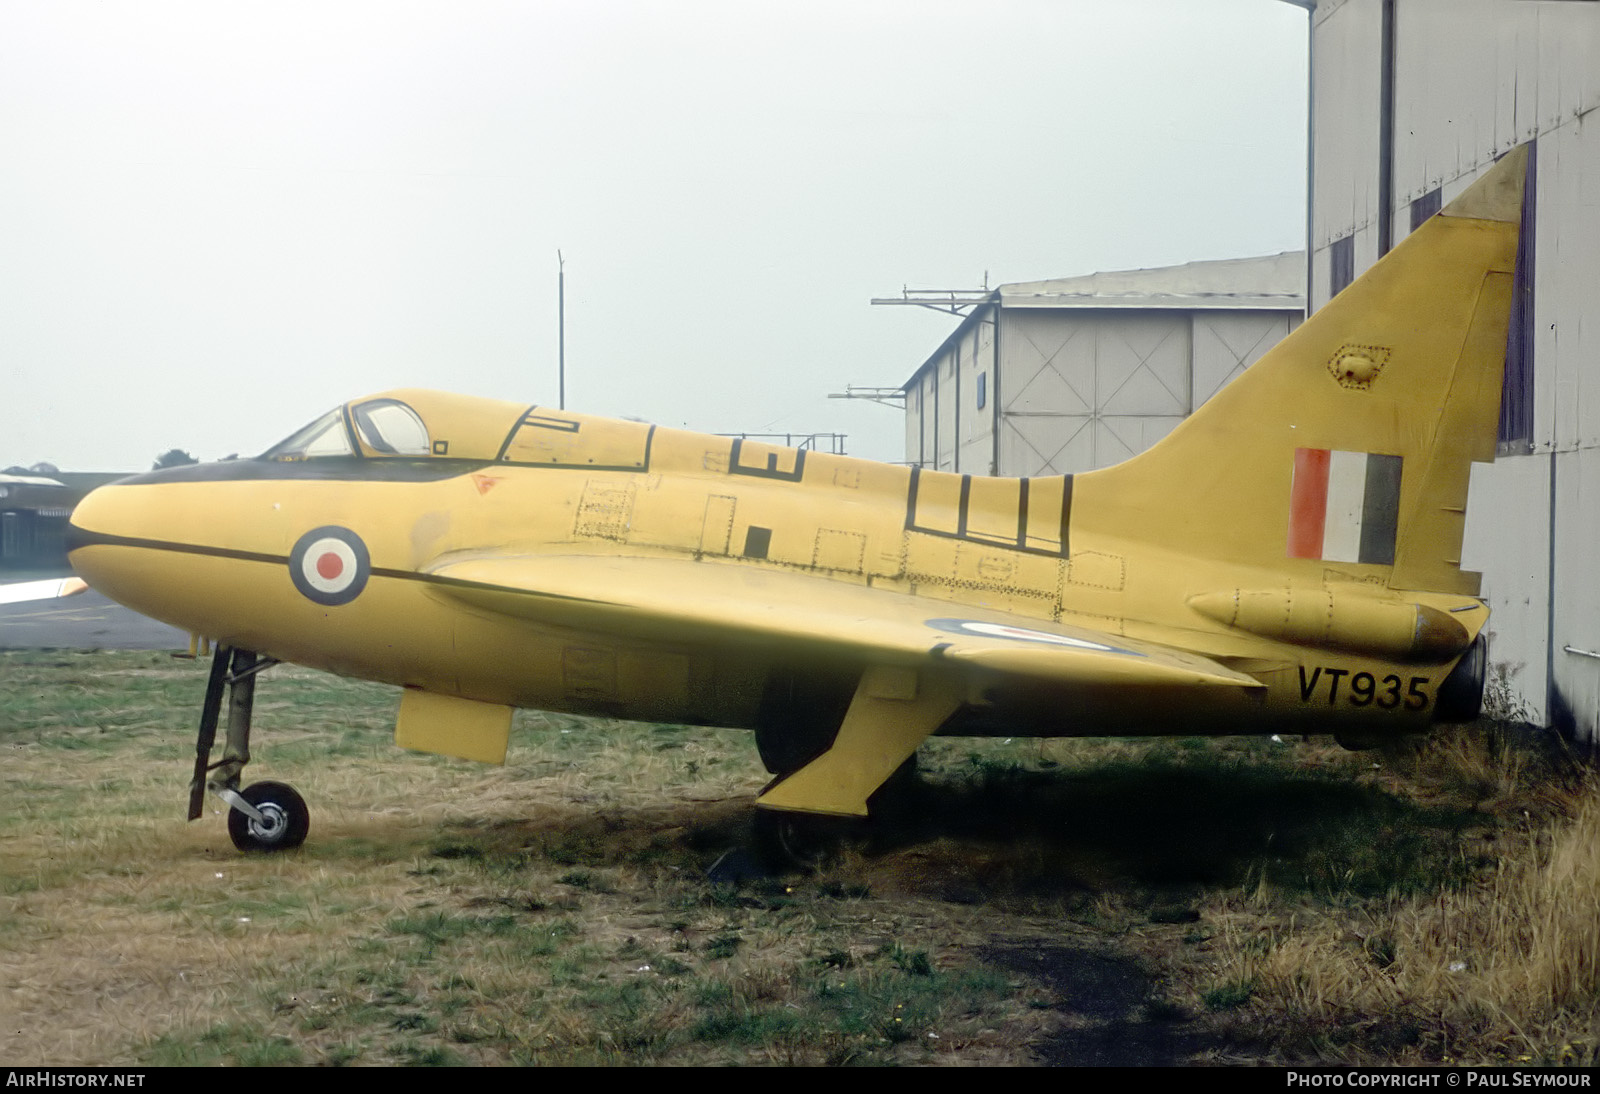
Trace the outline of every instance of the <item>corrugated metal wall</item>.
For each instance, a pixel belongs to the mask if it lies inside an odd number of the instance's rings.
[[[1311,281],[1308,298],[1314,310],[1329,298],[1333,241],[1354,235],[1357,270],[1371,265],[1377,257],[1379,103],[1381,0],[1344,0],[1332,13],[1322,4],[1313,15],[1313,57],[1331,60],[1311,67],[1311,100],[1315,113],[1311,137],[1317,174],[1310,221]]]
[[[995,332],[992,322],[980,322],[961,340],[962,392],[960,440],[960,470],[965,473],[993,475],[993,429],[994,415],[990,397],[993,389]]]
[[[1533,195],[1532,429],[1527,441],[1505,447],[1495,465],[1474,468],[1464,565],[1484,572],[1483,594],[1495,613],[1490,626],[1497,699],[1534,720],[1559,724],[1586,741],[1600,736],[1600,584],[1594,580],[1595,543],[1600,542],[1600,293],[1600,44],[1600,3],[1530,3],[1523,0],[1388,0],[1393,20],[1390,201],[1394,242],[1410,230],[1410,207],[1436,191],[1446,204],[1509,147],[1536,140]],[[1312,128],[1313,138],[1311,302],[1318,306],[1330,296],[1335,241],[1353,235],[1356,275],[1377,259],[1377,224],[1381,203],[1384,0],[1324,0],[1312,14]]]
[[[1585,113],[1540,136],[1539,257],[1535,327],[1536,405],[1552,422],[1554,527],[1552,652],[1553,678],[1550,719],[1573,724],[1591,742],[1600,736],[1600,582],[1596,578],[1596,555],[1600,537],[1600,110]],[[1594,11],[1596,30],[1587,59],[1591,81],[1600,62],[1600,10]]]

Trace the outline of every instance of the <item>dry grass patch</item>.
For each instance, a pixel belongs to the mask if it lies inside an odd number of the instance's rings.
[[[706,869],[749,838],[753,795],[766,781],[747,733],[518,713],[509,766],[492,769],[393,749],[393,691],[279,666],[261,681],[253,775],[295,783],[312,807],[311,839],[297,853],[240,857],[215,813],[191,826],[182,821],[204,667],[152,654],[0,654],[0,972],[0,1058],[54,1064],[973,1063],[1291,1060],[1370,1061],[1593,1059],[1599,947],[1591,908],[1600,839],[1589,781],[1493,735],[1469,734],[1409,755],[1376,758],[1300,741],[932,741],[892,825],[818,874],[712,884]]]
[[[1465,817],[1454,860],[1434,885],[1401,888],[1365,901],[1340,900],[1307,904],[1260,882],[1217,900],[1206,912],[1217,936],[1209,971],[1213,1006],[1238,1009],[1237,1027],[1270,1044],[1279,1058],[1349,1063],[1477,1063],[1593,1064],[1600,1038],[1600,800],[1592,770],[1536,749],[1516,746],[1504,731],[1480,725],[1443,738],[1420,754],[1397,759],[1373,780],[1393,786],[1402,775],[1429,808],[1455,808]]]

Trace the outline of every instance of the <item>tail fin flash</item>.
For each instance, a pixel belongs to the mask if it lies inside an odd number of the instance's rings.
[[[1386,579],[1391,588],[1477,595],[1478,575],[1459,568],[1470,462],[1493,459],[1527,150],[1519,147],[1150,450],[1119,466],[1076,477],[1073,524],[1249,565],[1291,569],[1336,564],[1353,576]]]

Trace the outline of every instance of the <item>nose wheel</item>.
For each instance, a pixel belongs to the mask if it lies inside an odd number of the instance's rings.
[[[301,845],[309,832],[309,811],[302,797],[291,787],[283,783],[264,781],[247,786],[238,796],[257,816],[252,816],[235,803],[228,813],[228,826],[230,838],[239,850],[247,852],[267,852],[293,849]]]
[[[213,661],[198,733],[188,819],[197,820],[203,813],[203,797],[207,790],[230,806],[227,823],[232,841],[241,852],[269,852],[289,850],[301,846],[309,831],[309,811],[302,797],[289,785],[264,780],[239,790],[241,769],[250,761],[249,745],[255,676],[277,662],[273,659],[260,657],[252,651],[219,646]],[[227,732],[222,760],[212,763],[210,759],[226,692],[228,703]]]

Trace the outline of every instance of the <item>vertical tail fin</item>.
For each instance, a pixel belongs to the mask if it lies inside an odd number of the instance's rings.
[[[1470,462],[1493,459],[1527,150],[1519,147],[1150,450],[1119,466],[1076,477],[1073,526],[1155,543],[1216,559],[1314,574],[1334,563],[1353,576],[1383,579],[1393,588],[1477,595],[1478,575],[1459,568]]]

